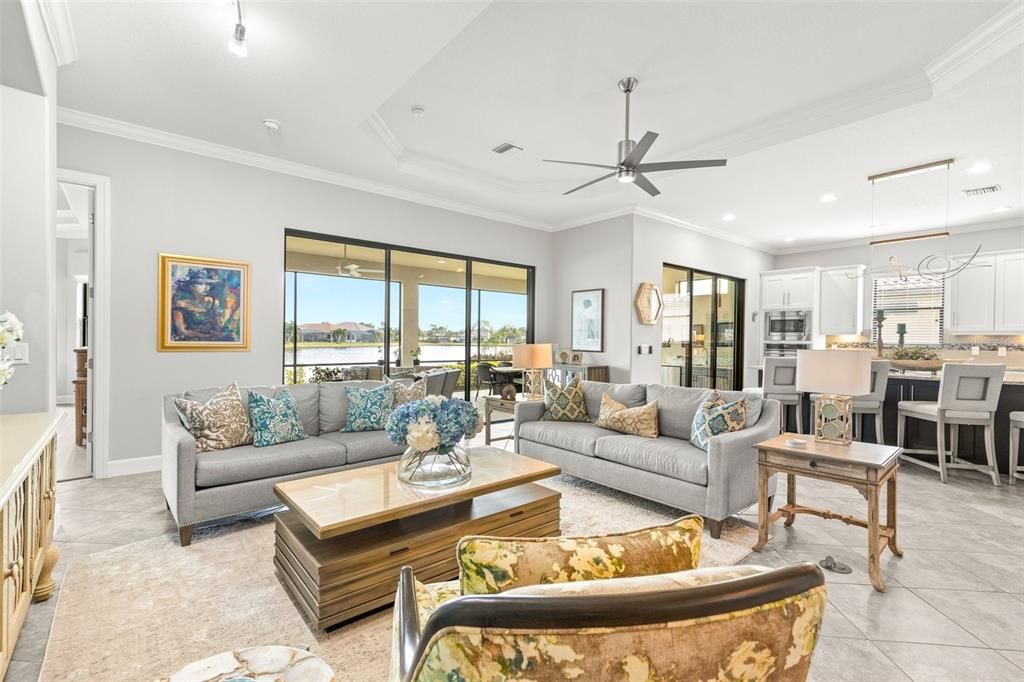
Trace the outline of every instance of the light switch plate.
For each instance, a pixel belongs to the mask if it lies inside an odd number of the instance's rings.
[[[23,364],[29,364],[29,344],[25,342],[19,342],[11,345],[10,347],[10,358],[14,364],[18,365]]]

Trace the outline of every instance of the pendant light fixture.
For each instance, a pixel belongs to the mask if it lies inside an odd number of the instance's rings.
[[[237,11],[237,22],[235,26],[233,36],[228,45],[228,51],[238,57],[243,58],[247,56],[247,47],[245,40],[246,29],[243,23],[241,5],[241,0],[235,0]]]

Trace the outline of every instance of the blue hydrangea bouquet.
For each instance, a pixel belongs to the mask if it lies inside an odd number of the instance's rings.
[[[417,485],[432,486],[454,485],[469,479],[471,470],[468,454],[461,445],[462,441],[479,433],[483,426],[481,414],[475,406],[465,400],[436,396],[401,404],[390,413],[385,426],[386,433],[393,443],[407,446],[400,462],[398,474],[400,480]]]

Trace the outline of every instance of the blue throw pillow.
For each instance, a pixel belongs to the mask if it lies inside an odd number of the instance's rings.
[[[385,385],[372,389],[367,389],[352,387],[345,387],[348,406],[347,422],[343,431],[349,432],[360,431],[379,431],[384,430],[385,424],[394,404],[394,392],[391,385]]]
[[[269,398],[250,390],[248,401],[249,413],[253,436],[253,446],[262,447],[304,439],[306,436],[293,395],[286,389],[281,389],[277,398]]]
[[[742,399],[728,403],[716,392],[700,406],[695,415],[692,424],[690,443],[706,451],[711,437],[724,433],[741,430],[745,426],[746,418],[746,400]]]

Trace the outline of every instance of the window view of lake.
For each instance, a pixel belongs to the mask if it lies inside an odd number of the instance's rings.
[[[382,352],[378,346],[324,346],[322,347],[301,347],[297,349],[297,363],[293,358],[292,348],[286,347],[284,364],[314,365],[343,364],[374,364],[382,359]],[[449,345],[421,345],[420,350],[420,361],[425,364],[448,362],[460,362],[464,360],[464,347],[461,343]],[[484,356],[511,355],[512,346],[483,346],[480,350]],[[472,355],[477,355],[477,348],[475,344],[471,348]]]

